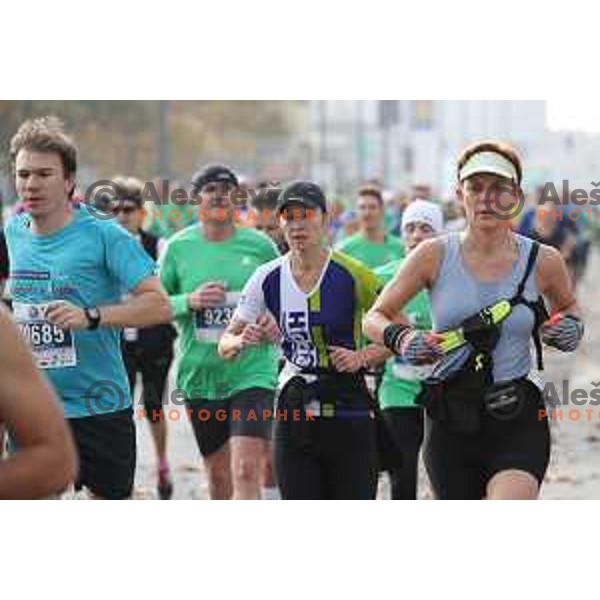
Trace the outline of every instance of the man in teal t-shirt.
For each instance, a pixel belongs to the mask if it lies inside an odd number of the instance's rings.
[[[386,362],[382,381],[378,391],[378,398],[385,422],[398,450],[399,467],[389,470],[392,490],[392,499],[416,499],[417,489],[418,456],[423,437],[423,409],[414,402],[421,390],[421,381],[427,377],[432,370],[431,366],[416,367],[407,363],[399,356],[394,356]],[[437,235],[441,232],[443,220],[440,206],[427,201],[417,200],[408,206],[403,214],[402,225],[403,238],[408,252],[414,249],[423,240]],[[425,330],[431,330],[432,326],[428,296],[426,291],[421,291],[406,304],[403,313],[414,327]],[[402,260],[396,260],[375,270],[383,284],[387,284],[402,266]]]
[[[135,470],[135,434],[128,383],[120,348],[120,328],[124,326],[142,327],[171,320],[171,313],[167,299],[154,272],[155,265],[135,239],[107,215],[93,217],[84,205],[74,207],[70,199],[75,183],[76,147],[57,119],[48,117],[25,122],[11,141],[11,160],[16,178],[16,188],[26,210],[7,224],[6,237],[10,258],[10,287],[15,319],[31,347],[39,368],[43,369],[60,397],[78,450],[79,464],[77,487],[84,486],[97,498],[118,499],[130,497]],[[132,298],[125,302],[120,301],[126,293]]]
[[[10,286],[14,315],[32,346],[38,362],[60,395],[66,419],[90,417],[95,414],[115,412],[132,406],[128,382],[121,355],[120,328],[107,325],[90,331],[62,329],[45,321],[45,306],[56,301],[67,302],[82,307],[100,307],[120,303],[123,294],[132,291],[145,280],[155,275],[155,265],[132,236],[112,221],[101,221],[94,218],[83,208],[74,209],[71,221],[53,233],[39,234],[33,232],[31,226],[32,217],[27,213],[16,216],[7,226],[8,243],[11,254],[11,271]],[[92,399],[85,396],[99,382],[111,382],[105,387],[100,386]]]
[[[227,167],[218,165],[205,168],[193,177],[194,193],[199,195],[204,222],[189,227],[170,238],[161,259],[160,278],[170,298],[179,334],[178,355],[178,387],[183,391],[195,436],[209,476],[210,494],[212,499],[245,498],[260,498],[260,478],[262,462],[270,437],[272,421],[267,415],[273,408],[277,377],[278,355],[275,346],[267,344],[250,349],[237,361],[227,363],[217,353],[217,345],[235,309],[245,283],[259,266],[276,258],[279,254],[275,245],[266,235],[253,229],[235,227],[233,223],[233,206],[230,196],[239,187],[236,175]]]
[[[384,225],[384,207],[383,200],[380,190],[375,187],[369,186],[360,189],[357,205],[357,211],[359,222],[359,231],[355,234],[342,240],[335,245],[337,249],[362,262],[370,268],[374,269],[394,260],[404,258],[404,245],[400,239],[385,232]]]

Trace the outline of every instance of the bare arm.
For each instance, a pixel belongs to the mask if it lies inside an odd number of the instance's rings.
[[[367,314],[363,322],[363,328],[366,335],[376,344],[383,345],[383,330],[392,323],[410,324],[401,311],[403,307],[421,290],[430,287],[437,274],[441,255],[441,241],[434,239],[425,241],[409,254],[392,281],[387,284]]]
[[[243,348],[242,333],[248,323],[238,318],[234,318],[230,323],[221,337],[218,346],[219,355],[225,360],[231,360],[237,356]]]
[[[577,241],[577,238],[574,233],[568,232],[559,250],[564,259],[569,260],[572,254],[575,249]]]
[[[152,276],[141,282],[131,293],[131,298],[123,303],[99,307],[101,315],[101,326],[121,326],[142,327],[171,322],[172,318],[172,313],[168,297],[163,290],[158,277]],[[63,328],[78,329],[86,329],[89,323],[83,309],[65,301],[57,301],[48,306],[46,317],[50,322]]]
[[[376,367],[384,363],[387,359],[393,355],[390,351],[383,347],[375,344],[371,344],[363,348],[356,350],[351,350],[343,347],[335,346],[328,346],[328,353],[333,365],[338,372],[356,372],[361,369],[367,369]]]
[[[268,342],[275,343],[280,343],[281,339],[281,333],[277,324],[272,316],[268,313],[264,313],[257,318],[256,323],[248,323],[236,315],[234,317],[219,341],[218,352],[226,361],[234,358],[246,347]]]
[[[375,344],[371,344],[360,350],[362,357],[362,361],[365,366],[369,368],[374,368],[379,366],[386,362],[388,358],[392,357],[393,353],[385,347]]]
[[[547,300],[551,314],[557,312],[566,313],[579,316],[579,311],[573,289],[572,280],[570,276],[564,259],[559,250],[546,245],[541,245],[537,271],[537,282],[539,291]]]
[[[218,349],[220,356],[226,360],[230,360],[236,357],[243,348],[269,341],[276,343],[280,340],[281,334],[275,320],[266,309],[262,288],[262,271],[260,267],[246,283],[235,313],[219,342]]]
[[[172,322],[172,313],[169,300],[160,283],[158,277],[152,276],[141,282],[131,293],[132,298],[127,301],[117,305],[101,307],[102,325],[115,326],[124,326],[141,327]]]
[[[32,358],[16,327],[4,309],[0,306],[0,421],[6,424],[17,443],[19,449],[5,461],[0,462],[0,499],[25,499],[42,498],[62,491],[74,479],[76,470],[76,454],[71,436],[54,392],[35,366]]]

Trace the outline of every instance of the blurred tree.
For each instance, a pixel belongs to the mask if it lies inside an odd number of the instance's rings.
[[[124,172],[148,180],[155,176],[158,163],[158,128],[159,110],[157,101],[122,101],[84,100],[80,101],[0,101],[0,140],[1,164],[7,174],[9,141],[23,120],[30,117],[52,114],[59,116],[65,121],[68,130],[74,133],[79,150],[79,163],[97,178],[109,177]],[[264,137],[284,139],[294,132],[296,125],[295,113],[300,103],[285,101],[169,101],[168,106],[167,124],[169,135],[169,152],[170,176],[188,177],[197,168],[200,157],[213,156],[217,159],[241,157],[251,162],[257,155],[257,141]]]

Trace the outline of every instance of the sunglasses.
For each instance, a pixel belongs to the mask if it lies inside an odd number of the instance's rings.
[[[138,208],[134,206],[117,206],[112,209],[112,214],[117,215],[122,213],[128,215],[132,214],[138,210]]]

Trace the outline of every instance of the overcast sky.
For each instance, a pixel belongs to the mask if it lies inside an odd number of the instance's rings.
[[[547,113],[548,127],[553,130],[577,130],[589,132],[600,133],[600,107],[597,100],[592,93],[588,98],[580,99],[556,100],[547,100]]]

